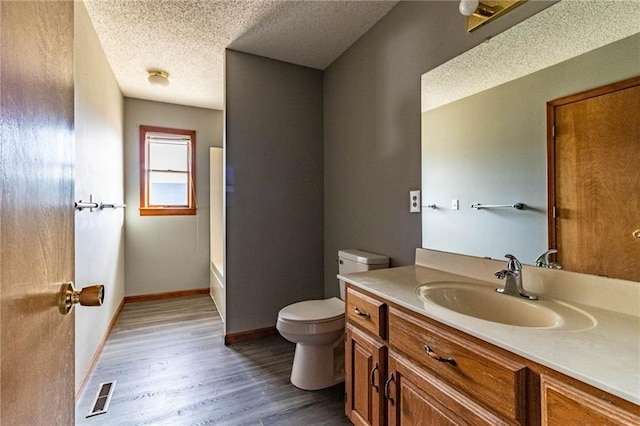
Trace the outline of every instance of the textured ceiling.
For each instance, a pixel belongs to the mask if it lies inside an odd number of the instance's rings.
[[[446,63],[422,75],[421,85],[422,113],[454,101],[491,88],[564,61],[605,45],[640,32],[640,0],[563,0]]]
[[[323,70],[389,11],[398,1],[277,1],[231,0],[220,1],[202,0],[84,0],[87,10],[124,96],[199,107],[223,109],[224,49],[228,48]],[[170,73],[170,84],[166,87],[151,85],[147,80],[146,70],[151,68],[160,69]]]

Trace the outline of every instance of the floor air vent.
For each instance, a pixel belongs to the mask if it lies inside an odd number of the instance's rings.
[[[115,385],[116,381],[111,381],[113,382],[101,383],[94,402],[90,411],[87,415],[86,418],[93,416],[101,414],[106,413],[109,405],[110,401]]]

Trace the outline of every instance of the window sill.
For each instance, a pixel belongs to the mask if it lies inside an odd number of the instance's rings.
[[[196,215],[197,208],[167,208],[164,207],[160,208],[139,208],[140,216],[171,216],[192,215]]]

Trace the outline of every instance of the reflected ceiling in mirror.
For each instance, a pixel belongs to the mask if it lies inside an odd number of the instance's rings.
[[[556,4],[427,73],[423,74],[421,85],[422,112],[427,111],[524,76],[640,32],[640,2],[621,0],[563,0]]]

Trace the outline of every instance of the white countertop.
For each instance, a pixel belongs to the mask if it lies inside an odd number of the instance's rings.
[[[418,265],[339,275],[339,278],[412,311],[447,325],[598,388],[636,404],[640,404],[640,317],[572,302],[570,303],[595,318],[595,324],[592,328],[575,331],[556,329],[542,329],[505,325],[474,318],[439,306],[423,302],[416,294],[416,289],[426,283],[441,281],[475,282],[488,285],[501,286],[501,281],[488,282]],[[543,301],[545,295],[539,295]]]

